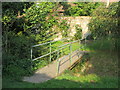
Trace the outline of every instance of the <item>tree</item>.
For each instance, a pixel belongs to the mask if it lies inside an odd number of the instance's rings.
[[[91,13],[99,6],[100,6],[101,3],[99,3],[93,2],[95,3],[91,2],[93,3],[89,2],[74,2],[71,7],[67,5],[68,7],[65,11],[65,15],[70,16],[90,16]],[[73,4],[74,4],[74,5],[73,6]]]

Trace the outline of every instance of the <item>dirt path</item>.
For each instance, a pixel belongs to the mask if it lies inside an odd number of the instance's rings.
[[[33,76],[28,77],[24,77],[23,80],[24,81],[35,83],[39,83],[44,82],[53,78],[62,73],[63,71],[67,69],[72,65],[80,58],[82,57],[85,52],[81,51],[76,51],[72,53],[72,61],[70,65],[70,56],[69,55],[59,58],[60,62],[59,67],[59,74],[57,72],[57,60],[54,61],[50,64],[42,68],[37,70],[34,74]]]

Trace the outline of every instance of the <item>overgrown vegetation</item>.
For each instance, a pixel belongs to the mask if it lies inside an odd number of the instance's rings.
[[[66,9],[65,10],[65,15],[70,16],[90,16],[95,9],[101,5],[101,3],[95,2],[76,2],[72,3],[73,6],[66,5],[69,7]]]
[[[110,53],[104,54],[107,52],[93,52],[93,53],[85,55],[81,60],[81,63],[77,63],[79,64],[74,68],[71,70],[67,70],[61,75],[51,80],[47,81],[43,83],[36,83],[38,84],[25,82],[20,81],[16,81],[9,78],[3,78],[4,84],[3,82],[3,87],[6,88],[118,88],[118,79],[120,80],[117,76],[118,75],[117,66],[118,61],[117,63],[116,61],[117,57],[116,57],[117,55],[114,56],[115,53],[112,53],[112,56]],[[96,61],[97,60],[99,61]]]
[[[31,64],[32,64],[30,58],[30,50],[31,46],[36,44],[48,41],[50,41],[51,32],[47,33],[54,24],[55,23],[55,19],[50,14],[50,19],[48,20],[46,20],[46,16],[48,16],[48,15],[55,5],[55,3],[44,2],[38,3],[40,4],[32,3],[28,3],[24,2],[20,3],[12,3],[4,2],[3,5],[2,19],[3,33],[3,38],[2,36],[3,42],[3,74],[8,75],[9,75],[16,78],[15,76],[21,76],[32,73]],[[37,51],[36,49],[35,53],[36,55],[34,56],[38,56],[42,54],[41,50],[45,48],[38,48],[41,49]],[[45,9],[42,8],[46,7],[45,8]]]
[[[103,48],[104,49],[109,47],[109,49],[114,50],[118,50],[119,45],[120,47],[119,36],[120,32],[118,23],[119,18],[118,13],[119,12],[118,3],[114,3],[110,4],[111,5],[107,8],[104,6],[102,6],[98,8],[93,12],[91,21],[89,25],[89,27],[92,33],[94,39],[98,41],[99,45],[98,43],[98,46]]]
[[[46,2],[34,3],[28,2],[14,3],[4,2],[2,8],[3,6],[2,18],[3,30],[2,34],[4,35],[2,36],[3,42],[3,46],[2,44],[3,52],[3,74],[13,76],[11,77],[17,76],[21,76],[26,75],[32,73],[33,70],[35,70],[31,68],[31,65],[35,66],[35,68],[38,68],[39,65],[37,65],[33,63],[31,63],[30,56],[30,52],[31,46],[37,44],[53,40],[52,36],[57,32],[51,30],[54,25],[57,25],[61,27],[61,30],[63,30],[66,32],[66,31],[68,27],[67,24],[65,27],[65,21],[63,21],[60,23],[55,19],[54,14],[56,12],[52,12],[58,7],[54,7],[58,4],[54,2]],[[43,55],[48,52],[49,52],[49,45],[44,46],[40,47],[34,48],[34,51],[33,58]],[[37,61],[37,63],[41,63],[42,61],[43,65],[40,65],[42,66],[46,65],[47,61],[49,57],[46,57],[41,60]],[[56,55],[51,56],[55,59],[55,57]],[[16,71],[20,73],[18,75],[16,72]],[[63,33],[64,35],[63,31],[61,31]],[[66,36],[66,34],[65,35],[62,36]]]
[[[66,38],[66,36],[67,38],[70,31],[68,31],[69,27],[68,23],[67,25],[67,20],[62,20],[58,27],[60,28],[62,35],[62,36]]]
[[[29,53],[30,47],[32,44],[34,40],[33,38],[28,36],[29,35],[25,35],[25,32],[23,28],[24,24],[24,18],[19,18],[16,16],[20,14],[20,11],[23,15],[23,8],[28,8],[34,3],[9,3],[5,2],[7,3],[1,3],[3,4],[2,21],[2,26],[3,30],[2,35],[2,41],[3,41],[2,45],[3,51],[2,49],[3,57],[3,74],[9,76],[15,77],[17,78],[21,76],[26,74],[30,74],[31,72],[30,65],[31,67],[31,62],[29,58],[30,54]]]
[[[111,3],[109,7],[105,9],[104,5],[100,7],[101,3],[86,3],[88,2],[83,3],[79,2],[75,3],[77,6],[70,7],[67,3],[44,2],[36,3],[27,2],[17,3],[3,2],[2,5],[3,10],[2,15],[2,30],[3,28],[2,37],[2,41],[3,41],[2,45],[3,61],[2,60],[3,66],[3,87],[14,88],[18,87],[19,88],[29,88],[33,87],[36,88],[40,88],[45,87],[43,88],[52,87],[61,87],[65,88],[72,87],[86,88],[91,87],[89,88],[98,87],[106,87],[110,88],[111,87],[116,88],[118,83],[117,80],[119,79],[116,77],[111,77],[108,75],[104,77],[99,76],[95,75],[91,75],[79,76],[80,74],[84,74],[83,72],[79,72],[86,63],[87,62],[88,62],[89,57],[87,57],[88,59],[87,59],[83,57],[84,60],[75,68],[72,70],[72,74],[71,76],[71,71],[69,71],[61,76],[58,77],[52,80],[39,84],[35,84],[24,82],[19,82],[21,77],[23,76],[32,74],[33,71],[46,65],[49,63],[49,56],[39,59],[32,63],[30,57],[30,50],[32,45],[39,44],[45,42],[55,40],[52,36],[56,34],[58,31],[52,30],[53,26],[59,27],[63,37],[67,37],[69,32],[68,33],[69,26],[66,21],[67,20],[60,20],[55,18],[59,16],[60,15],[56,16],[57,11],[56,13],[57,8],[61,5],[63,5],[65,12],[64,14],[68,16],[79,16],[83,15],[87,16],[91,14],[92,19],[89,25],[94,40],[85,44],[74,43],[72,46],[73,51],[78,49],[97,52],[97,51],[108,52],[112,55],[110,56],[115,56],[113,52],[117,55],[119,52],[120,48],[120,35],[119,37],[120,32],[118,24],[119,17],[117,13],[119,12],[119,10],[118,3]],[[117,72],[114,67],[117,67],[116,62],[117,62],[116,58],[109,63],[106,63],[110,61],[107,56],[107,59],[104,59],[106,56],[105,52],[102,58],[102,56],[95,57],[96,62],[99,60],[105,62],[107,67],[104,67],[105,72],[103,73],[110,73],[106,71],[113,70]],[[49,52],[49,45],[46,45],[34,48],[33,49],[33,58],[40,56]],[[57,46],[70,42],[57,41],[59,42],[54,42],[52,45],[52,49],[53,51],[57,49],[58,48]],[[80,39],[81,37],[81,28],[77,27],[77,32],[74,38],[75,39]],[[65,55],[69,53],[69,47],[62,50],[60,52],[60,56]],[[100,66],[99,63],[95,63],[93,63],[97,65],[99,73],[101,73],[102,69],[101,70],[102,62]],[[52,61],[57,59],[57,53],[53,53],[55,54],[52,54]],[[94,54],[92,55],[96,56],[98,55]],[[110,63],[111,67],[109,67]],[[33,66],[34,68],[30,67]],[[107,68],[108,70],[105,69]]]
[[[78,25],[76,25],[75,28],[76,28],[76,32],[74,36],[75,39],[77,40],[82,38],[82,28]]]

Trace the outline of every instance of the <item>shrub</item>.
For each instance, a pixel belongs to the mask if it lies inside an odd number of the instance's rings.
[[[71,6],[65,5],[69,7],[66,9],[65,10],[65,15],[70,16],[88,16],[102,3],[94,2],[96,3],[91,2],[93,3],[89,2],[74,2],[75,6]]]
[[[82,28],[80,26],[76,25],[76,33],[74,37],[76,40],[83,38],[82,37]]]
[[[48,36],[47,32],[49,29],[51,27],[56,23],[54,18],[50,15],[50,16],[49,20],[46,20],[46,16],[48,16],[48,14],[53,8],[55,4],[56,3],[48,2],[40,2],[38,6],[38,8],[36,3],[32,4],[26,3],[3,3],[3,8],[4,10],[2,14],[3,15],[2,19],[3,35],[3,46],[2,44],[3,50],[3,71],[5,75],[7,75],[11,76],[15,78],[15,76],[22,76],[32,72],[34,70],[30,67],[32,63],[34,67],[35,62],[33,64],[30,58],[30,50],[31,46],[40,43],[45,42],[50,40],[50,33]],[[35,52],[35,56],[34,54],[33,57],[38,56],[42,54],[40,51],[43,51],[44,48],[38,48],[40,49],[33,52]],[[20,18],[18,14],[23,14]],[[18,9],[20,9],[20,10],[18,13]],[[47,49],[46,51],[48,51]],[[6,6],[8,7],[5,7]],[[21,12],[23,13],[20,13]],[[37,69],[37,66],[36,67]]]
[[[104,6],[105,5],[101,6],[94,11],[91,16],[92,16],[92,18],[90,22],[89,27],[91,31],[93,38],[101,42],[95,42],[97,43],[101,43],[100,45],[103,45],[99,47],[102,49],[108,49],[108,47],[113,50],[114,47],[114,51],[116,47],[117,49],[117,45],[118,43],[116,42],[119,37],[120,32],[119,31],[118,20],[119,18],[117,13],[118,11],[118,3],[111,3],[109,7],[107,8]],[[109,43],[113,42],[112,43],[112,44]],[[102,40],[104,41],[102,42]],[[103,39],[104,39],[106,40],[104,40]]]

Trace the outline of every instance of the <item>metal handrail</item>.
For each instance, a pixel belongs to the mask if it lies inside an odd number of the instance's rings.
[[[59,68],[60,62],[61,60],[62,62],[63,58],[60,60],[59,56],[61,56],[59,54],[60,50],[65,49],[63,48],[69,47],[70,53],[69,52],[67,56],[70,56],[69,61],[70,59],[70,65],[72,61],[72,43],[78,42],[79,40],[79,45],[81,41],[80,39],[78,40],[76,40],[72,42],[59,46],[58,45],[58,49],[54,51],[51,50],[52,49],[51,46],[52,48],[51,43],[58,41],[64,40],[64,39],[53,41],[52,41],[44,43],[31,46],[31,58],[34,62],[36,60],[44,57],[50,55],[50,60],[49,60],[51,63],[51,54],[55,53],[56,51],[57,53],[57,73],[58,71],[57,75],[59,72]],[[45,45],[45,44],[49,44],[50,45],[49,49],[50,48],[50,52],[41,56],[34,59],[32,58],[33,54],[32,56],[33,51],[32,50],[33,48],[38,46]]]
[[[54,53],[58,51],[59,50],[61,50],[67,47],[62,47],[64,48],[61,48],[50,53],[48,53],[39,57],[38,57],[32,60],[34,61],[38,59],[42,58],[46,56]]]
[[[56,42],[57,41],[61,41],[65,39],[66,39],[68,38],[64,38],[60,40],[50,41],[48,42],[35,45],[31,46],[34,47],[35,47],[43,45],[50,43]]]
[[[72,42],[59,46],[60,47],[65,46],[76,42],[80,40],[77,40]]]
[[[69,39],[67,38],[62,38],[64,39],[52,41],[44,43],[31,46],[31,60],[33,60],[33,61],[41,58],[42,56],[39,57],[34,59],[32,58],[33,48],[39,46],[44,45],[50,43],[50,45],[51,46],[51,43],[58,41],[61,41],[65,39]],[[50,46],[50,52],[51,52],[51,48]],[[51,57],[50,60],[51,62]]]

